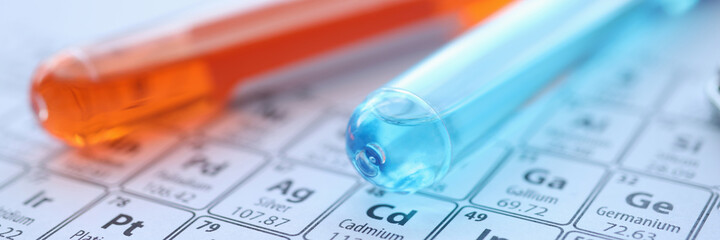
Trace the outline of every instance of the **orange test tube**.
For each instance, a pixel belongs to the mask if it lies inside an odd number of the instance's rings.
[[[73,146],[84,147],[115,140],[133,132],[140,131],[169,116],[178,121],[210,116],[223,106],[236,84],[252,76],[378,35],[416,23],[442,17],[455,19],[458,29],[464,29],[478,22],[512,0],[299,0],[274,4],[250,11],[230,13],[192,21],[177,22],[87,46],[67,49],[55,55],[40,65],[33,78],[30,97],[33,109],[41,125],[54,136]]]

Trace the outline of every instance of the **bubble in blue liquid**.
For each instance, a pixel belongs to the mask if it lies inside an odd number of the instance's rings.
[[[380,153],[376,146],[372,146],[375,144],[369,144],[362,150],[357,152],[355,156],[355,165],[358,171],[362,174],[367,177],[373,177],[377,176],[379,169],[380,165],[384,162],[384,157],[382,153]]]

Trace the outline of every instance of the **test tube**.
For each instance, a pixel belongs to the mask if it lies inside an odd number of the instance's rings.
[[[387,190],[402,192],[413,192],[436,183],[466,154],[473,151],[471,143],[480,139],[517,108],[523,104],[568,66],[609,42],[612,35],[627,26],[643,26],[661,8],[673,13],[679,13],[692,6],[694,1],[676,0],[661,1],[649,0],[608,0],[588,1],[566,0],[537,0],[512,3],[482,24],[467,32],[412,68],[372,93],[355,110],[346,129],[346,153],[358,172],[368,181]],[[633,29],[623,29],[623,33]]]
[[[250,77],[378,35],[416,23],[446,17],[451,28],[461,29],[469,27],[505,4],[507,0],[300,0],[285,1],[247,12],[235,12],[188,21],[175,22],[106,41],[62,51],[40,65],[33,78],[30,97],[37,119],[46,130],[69,145],[83,147],[115,140],[133,132],[144,130],[163,119],[179,121],[210,116],[223,106],[236,84]]]

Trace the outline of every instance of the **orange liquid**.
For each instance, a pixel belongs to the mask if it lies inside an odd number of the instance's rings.
[[[189,26],[175,25],[59,53],[37,68],[30,93],[33,107],[41,124],[53,135],[73,146],[89,146],[114,140],[134,132],[151,128],[161,121],[179,122],[209,117],[222,108],[236,84],[252,76],[344,46],[377,35],[415,23],[439,17],[455,17],[459,26],[465,28],[481,20],[511,0],[302,0],[274,5],[249,12],[200,21]]]

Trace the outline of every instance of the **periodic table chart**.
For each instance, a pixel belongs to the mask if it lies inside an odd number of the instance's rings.
[[[720,146],[720,119],[702,93],[707,81],[719,78],[720,56],[718,24],[720,4],[707,1],[681,20],[661,24],[639,35],[640,41],[621,45],[571,71],[558,89],[526,106],[452,170],[446,178],[427,189],[411,195],[385,192],[361,180],[345,156],[344,132],[350,113],[366,94],[427,55],[444,40],[437,32],[409,30],[402,35],[355,46],[273,74],[260,76],[260,81],[296,81],[286,87],[264,88],[249,95],[241,91],[228,107],[228,113],[190,129],[167,123],[154,132],[128,137],[105,145],[91,156],[65,146],[45,134],[37,125],[28,108],[26,89],[34,65],[60,47],[94,35],[43,35],[37,22],[8,22],[23,18],[0,11],[0,32],[20,34],[0,44],[0,97],[0,117],[0,239],[60,239],[85,240],[136,239],[328,239],[332,240],[409,239],[476,239],[480,240],[553,239],[582,240],[617,239],[663,240],[668,239],[720,239]],[[161,5],[148,7],[140,15],[148,18],[170,11]],[[177,1],[177,10],[197,5],[195,1]],[[112,6],[104,10],[130,13],[135,9]],[[19,9],[38,3],[30,1],[12,7]],[[76,7],[83,1],[50,8]],[[100,29],[101,22],[86,28]]]

